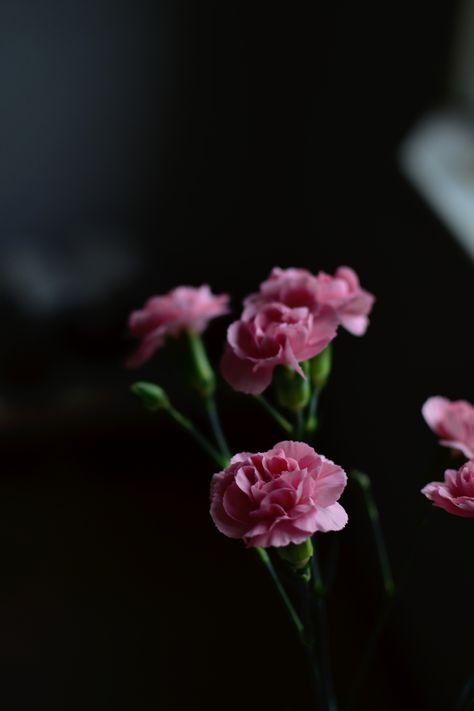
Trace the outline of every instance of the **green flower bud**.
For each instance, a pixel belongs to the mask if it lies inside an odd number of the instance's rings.
[[[277,366],[274,372],[273,383],[277,400],[280,405],[289,409],[295,412],[301,411],[308,404],[311,394],[311,390],[308,378],[304,378],[291,368],[287,366]],[[306,376],[308,371],[308,363],[306,362],[301,364]]]
[[[320,390],[325,386],[331,372],[332,364],[332,347],[330,343],[323,351],[309,361],[310,365],[310,374],[313,385]]]
[[[292,569],[306,580],[309,580],[310,576],[309,566],[313,555],[313,545],[310,537],[300,544],[290,544],[282,548],[278,548],[278,552],[280,556],[285,562],[289,564]]]
[[[137,395],[147,409],[154,411],[161,410],[166,410],[171,406],[166,392],[159,386],[149,382],[140,381],[135,383],[130,387],[133,394]]]

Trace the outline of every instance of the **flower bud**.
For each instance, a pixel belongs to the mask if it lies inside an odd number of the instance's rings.
[[[280,405],[289,409],[295,412],[301,411],[308,404],[311,394],[310,384],[307,377],[303,378],[291,368],[287,366],[277,366],[274,372],[273,382],[277,400]],[[301,364],[306,376],[308,371],[308,363],[306,362]]]
[[[277,550],[281,558],[298,574],[302,576],[304,580],[309,580],[310,575],[309,566],[313,553],[313,545],[310,537],[303,542],[304,543],[296,544],[291,543],[288,545]]]
[[[309,361],[310,365],[310,375],[312,384],[320,390],[325,386],[331,372],[332,364],[332,347],[330,343],[325,349]]]
[[[170,404],[168,397],[165,391],[159,386],[149,382],[140,381],[133,384],[131,388],[132,393],[138,396],[144,406],[148,409],[154,411],[161,410],[165,410],[169,408]]]

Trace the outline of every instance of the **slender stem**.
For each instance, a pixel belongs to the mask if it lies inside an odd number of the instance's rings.
[[[220,467],[226,467],[228,463],[227,459],[218,452],[212,445],[196,428],[192,422],[181,413],[171,406],[166,408],[166,412],[171,419],[182,429],[190,435],[199,445]]]
[[[299,636],[300,640],[304,642],[304,626],[290,599],[285,590],[279,578],[268,554],[265,549],[256,547],[255,550],[258,557],[267,570],[287,610],[289,616]]]
[[[306,424],[306,431],[310,433],[314,433],[317,429],[318,423],[316,414],[319,400],[320,391],[316,386],[313,390],[311,398],[309,403]]]
[[[381,527],[379,512],[372,491],[370,479],[367,475],[359,471],[355,470],[350,473],[350,477],[359,485],[363,494],[367,511],[371,525],[377,552],[377,556],[385,590],[386,595],[389,599],[395,595],[395,586],[385,542]]]
[[[302,409],[296,412],[295,435],[298,440],[303,439],[305,435],[306,424],[304,418]]]
[[[333,536],[331,541],[330,548],[328,552],[328,562],[326,568],[324,591],[326,598],[333,588],[333,586],[335,581],[339,558],[340,544],[340,540],[338,536]]]
[[[313,602],[310,581],[301,579],[299,584],[301,599],[301,608],[305,629],[305,651],[311,683],[312,692],[318,708],[322,711],[326,711],[325,692],[326,694],[325,685],[321,680],[321,670],[316,647],[315,638],[315,628],[312,605]]]
[[[192,366],[191,383],[203,397],[213,393],[215,388],[215,374],[209,361],[206,349],[204,343],[200,334],[193,331],[189,331],[185,333],[189,352],[190,361]]]
[[[312,575],[313,589],[315,594],[317,598],[326,596],[326,586],[323,580],[321,571],[318,560],[317,553],[316,544],[314,540],[315,536],[313,536],[313,554],[311,562],[312,568]]]
[[[327,711],[337,711],[337,705],[333,689],[330,659],[329,630],[328,619],[325,596],[326,594],[326,587],[323,581],[317,557],[316,547],[312,560],[312,574],[313,588],[315,595],[316,608],[318,621],[320,647],[321,651],[321,660],[322,676],[324,687],[324,701]],[[313,540],[313,547],[315,545]]]
[[[222,454],[228,459],[230,459],[231,455],[221,424],[217,408],[215,399],[213,395],[208,395],[205,399],[205,404],[208,417],[216,442]]]
[[[370,635],[363,653],[360,658],[359,666],[351,689],[349,693],[347,702],[344,707],[345,711],[351,711],[354,707],[364,682],[381,636],[383,632],[397,597],[407,580],[409,571],[415,557],[415,553],[422,537],[421,535],[426,528],[433,515],[434,508],[431,508],[418,525],[412,537],[413,543],[410,549],[410,552],[398,577],[398,584],[391,597],[387,597],[381,611],[378,619]]]
[[[471,711],[474,706],[474,676],[468,677],[468,679],[463,688],[457,703],[456,709],[459,711]]]
[[[266,411],[280,426],[284,430],[290,435],[293,431],[293,427],[289,421],[262,395],[254,395],[255,398]]]
[[[348,699],[344,707],[344,711],[351,711],[355,706],[368,672],[374,655],[380,638],[390,615],[396,597],[387,598],[376,623],[372,629],[368,640],[364,650],[359,659],[359,664],[355,678],[349,693]]]
[[[228,459],[230,459],[230,451],[225,438],[220,421],[214,395],[215,387],[215,377],[214,372],[208,358],[206,348],[202,339],[201,335],[193,331],[190,331],[186,334],[192,368],[192,383],[203,399],[205,407],[215,440],[222,454]]]

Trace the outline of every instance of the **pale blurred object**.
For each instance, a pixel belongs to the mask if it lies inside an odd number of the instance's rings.
[[[72,308],[88,307],[111,296],[118,289],[124,287],[134,279],[139,271],[140,256],[131,236],[126,234],[98,228],[87,228],[60,239],[49,239],[45,237],[23,236],[4,245],[0,267],[1,290],[25,312],[32,316],[52,316]]]
[[[458,19],[453,41],[451,63],[444,106],[427,113],[413,128],[403,142],[400,149],[400,162],[402,171],[448,228],[474,261],[474,0],[464,0],[459,6]]]
[[[464,114],[447,110],[432,113],[424,117],[416,126],[402,144],[400,154],[402,170],[474,260],[474,125]]]

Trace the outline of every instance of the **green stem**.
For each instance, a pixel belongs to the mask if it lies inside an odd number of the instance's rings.
[[[312,394],[308,408],[308,411],[306,423],[306,431],[310,433],[314,433],[317,429],[318,423],[316,414],[318,405],[320,390],[316,387],[315,387]]]
[[[203,397],[214,394],[215,386],[215,375],[209,360],[205,346],[200,334],[193,331],[189,331],[185,334],[189,351],[189,355],[192,366],[191,381],[193,385]]]
[[[301,440],[304,438],[306,427],[306,425],[303,414],[303,410],[299,410],[296,413],[295,434],[296,440]]]
[[[324,593],[327,597],[332,589],[335,581],[338,564],[340,543],[340,538],[337,536],[332,537],[331,546],[328,555],[328,562],[326,572],[324,589]]]
[[[375,651],[392,609],[396,595],[396,588],[393,577],[385,543],[381,528],[379,512],[373,496],[370,479],[365,473],[355,470],[350,473],[350,477],[355,481],[362,491],[374,538],[379,566],[383,581],[386,597],[385,603],[377,621],[372,629],[368,640],[359,662],[358,670],[348,697],[345,711],[350,711],[354,708],[369,670]]]
[[[289,434],[293,434],[293,427],[289,421],[262,395],[254,395],[256,400],[277,423],[283,430]]]
[[[374,655],[380,638],[390,615],[395,599],[395,595],[391,598],[387,598],[378,619],[371,632],[365,648],[359,660],[358,670],[356,675],[346,703],[344,707],[344,711],[350,711],[354,708],[369,670]]]
[[[458,711],[471,711],[474,707],[474,676],[471,676],[466,682],[463,688],[456,707]]]
[[[215,399],[213,395],[208,395],[205,399],[205,404],[208,417],[216,442],[223,455],[228,459],[230,459],[231,455],[221,424],[217,408]]]
[[[323,580],[319,563],[317,556],[316,544],[314,540],[313,541],[313,554],[311,563],[312,565],[312,574],[313,590],[317,598],[321,597],[325,597],[326,593],[326,586]],[[315,537],[313,536],[313,540]]]
[[[327,711],[336,711],[337,705],[334,695],[331,670],[328,617],[325,598],[326,592],[326,588],[323,581],[317,557],[317,550],[313,541],[314,553],[312,560],[312,578],[315,597],[318,624],[321,655],[321,664],[322,676],[324,687],[324,704]]]
[[[358,484],[363,494],[367,511],[371,525],[377,552],[377,556],[382,577],[386,596],[390,598],[394,596],[396,590],[384,538],[381,527],[379,512],[372,491],[370,479],[365,473],[355,470],[350,473],[350,477]]]
[[[211,444],[195,427],[191,421],[170,405],[166,410],[166,412],[171,419],[182,429],[194,439],[201,447],[215,462],[220,467],[226,467],[228,463],[227,459],[218,452]]]
[[[279,578],[268,554],[265,549],[256,547],[255,552],[260,560],[265,567],[271,578],[287,610],[290,619],[298,634],[300,641],[304,642],[304,626],[300,618],[286,592]]]
[[[320,661],[317,653],[315,639],[315,623],[313,613],[313,602],[310,581],[302,578],[298,581],[301,600],[301,609],[304,622],[305,634],[305,651],[311,683],[312,690],[317,709],[323,711],[327,711],[326,706],[325,695],[326,691],[325,686],[321,679],[321,672]]]
[[[206,348],[202,339],[201,335],[190,330],[186,335],[192,366],[192,381],[194,386],[202,397],[213,434],[216,442],[222,454],[227,460],[230,459],[231,455],[221,424],[214,395],[215,387],[215,376],[207,354]]]
[[[381,611],[378,619],[372,630],[363,653],[360,657],[359,666],[349,693],[346,705],[344,707],[344,711],[351,711],[355,706],[357,700],[370,667],[371,663],[384,629],[396,600],[399,593],[407,581],[409,571],[414,559],[416,551],[421,539],[421,535],[426,528],[428,523],[431,519],[434,508],[432,508],[419,524],[412,537],[413,542],[411,547],[410,552],[398,577],[398,586],[394,588],[394,592],[391,597],[387,597]]]

